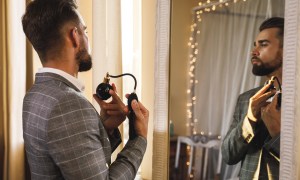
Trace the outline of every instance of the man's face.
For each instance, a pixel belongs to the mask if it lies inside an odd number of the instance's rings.
[[[281,43],[277,35],[279,30],[278,28],[270,28],[264,30],[259,33],[254,43],[254,47],[252,51],[252,56],[251,60],[253,67],[252,71],[254,75],[263,76],[269,75],[282,67],[283,47],[282,49]]]
[[[80,14],[78,12],[78,14],[80,21],[80,25],[79,29],[81,37],[80,42],[80,48],[78,52],[76,54],[76,59],[78,63],[79,68],[79,72],[87,71],[91,69],[92,67],[92,58],[90,54],[90,48],[87,33],[87,28]]]

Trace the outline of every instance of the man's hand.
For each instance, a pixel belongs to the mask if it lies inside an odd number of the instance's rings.
[[[267,84],[261,89],[253,96],[251,97],[249,101],[249,105],[247,115],[248,119],[254,122],[257,122],[261,117],[261,108],[266,106],[268,104],[267,99],[269,98],[276,93],[276,90],[273,90],[269,92],[266,92],[266,91],[270,86],[270,84]]]
[[[93,96],[94,98],[100,106],[101,108],[100,115],[102,119],[104,127],[109,134],[113,133],[114,129],[118,128],[118,127],[126,118],[127,113],[128,115],[128,109],[122,101],[118,95],[117,92],[115,84],[112,84],[113,90],[110,90],[109,92],[112,97],[112,100],[109,102],[108,103],[99,98],[95,93]]]
[[[145,108],[141,102],[137,102],[136,100],[133,100],[131,103],[132,108],[135,114],[134,126],[136,134],[143,137],[147,139],[148,125],[149,115],[149,111]],[[129,95],[130,94],[126,94],[127,99]]]
[[[278,94],[276,94],[271,103],[266,106],[261,108],[261,115],[262,119],[268,130],[271,137],[274,137],[280,133],[281,123],[281,109],[276,107],[277,105],[278,98]]]

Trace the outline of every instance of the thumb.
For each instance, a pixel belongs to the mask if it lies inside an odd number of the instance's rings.
[[[143,117],[143,115],[140,109],[139,103],[134,99],[131,103],[131,105],[136,117],[139,119],[142,119]]]

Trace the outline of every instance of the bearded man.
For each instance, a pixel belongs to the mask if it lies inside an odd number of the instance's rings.
[[[259,29],[260,31],[254,43],[251,60],[253,67],[252,71],[254,75],[261,76],[266,76],[269,80],[274,76],[279,80],[273,82],[275,88],[271,88],[271,80],[263,86],[247,91],[239,96],[235,110],[232,123],[224,139],[222,146],[222,155],[223,159],[227,164],[232,165],[241,162],[241,167],[239,177],[241,180],[264,179],[279,179],[280,147],[280,130],[281,124],[280,93],[277,93],[279,89],[282,79],[283,42],[284,28],[284,18],[274,17],[264,20]]]
[[[22,19],[23,29],[27,37],[37,52],[43,66],[36,75],[34,84],[24,97],[23,106],[23,132],[24,142],[32,179],[69,179],[73,180],[82,179],[134,179],[142,160],[146,149],[149,112],[140,102],[133,100],[131,105],[135,114],[134,128],[137,136],[127,142],[115,161],[111,163],[111,154],[122,141],[117,127],[124,121],[129,111],[116,93],[116,86],[109,92],[113,99],[109,102],[104,102],[94,94],[94,97],[101,107],[101,117],[90,102],[83,95],[84,86],[77,78],[78,72],[90,70],[92,65],[86,25],[77,9],[77,6],[73,0],[34,0],[29,3]]]

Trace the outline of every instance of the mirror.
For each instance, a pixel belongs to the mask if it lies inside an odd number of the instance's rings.
[[[263,83],[264,79],[252,75],[250,59],[250,53],[253,46],[253,42],[258,32],[258,27],[266,17],[277,16],[284,17],[284,0],[262,1],[256,0],[208,1],[190,1],[172,0],[170,40],[170,100],[169,109],[170,131],[170,149],[169,172],[170,179],[186,179],[187,177],[197,179],[213,179],[217,178],[224,179],[236,177],[239,171],[239,166],[226,166],[221,160],[219,150],[221,140],[225,135],[230,125],[238,95]],[[208,142],[215,142],[214,148],[205,148]],[[177,155],[178,143],[180,139],[180,149]],[[200,145],[193,148],[196,144]],[[176,162],[178,163],[175,169]]]

